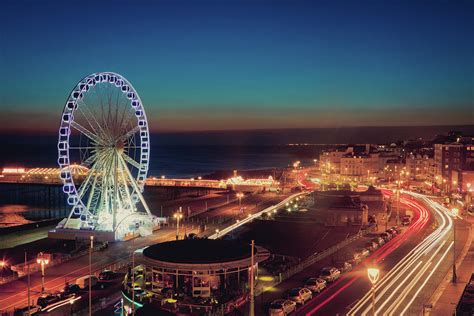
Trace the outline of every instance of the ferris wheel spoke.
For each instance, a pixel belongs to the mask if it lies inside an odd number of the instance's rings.
[[[139,163],[126,154],[125,153],[121,153],[123,154],[121,155],[125,161],[133,166],[139,170],[140,168],[140,163]]]
[[[86,178],[79,188],[79,192],[78,195],[80,200],[84,194],[87,190],[86,190],[89,184],[91,178],[93,175],[95,179],[96,178],[98,177],[97,173],[99,172],[101,165],[101,160],[105,159],[105,157],[102,157],[102,159],[99,158],[99,159],[95,161],[89,170],[89,172]]]
[[[152,216],[151,212],[143,197],[141,193],[141,191],[127,166],[125,161],[122,156],[124,155],[119,155],[119,160],[121,164],[122,164],[131,183],[133,187],[135,192],[138,196],[141,202],[147,213],[150,217]]]
[[[101,138],[97,135],[94,133],[93,133],[86,128],[81,125],[75,121],[71,121],[71,126],[81,133],[88,137],[90,139],[97,144],[103,144],[103,142]]]
[[[129,139],[129,138],[135,134],[140,131],[140,127],[139,126],[135,126],[135,127],[128,131],[119,138],[119,139],[124,141]]]
[[[96,118],[96,114],[92,112],[87,104],[82,100],[82,102],[84,106],[79,106],[78,108],[88,123],[93,132],[101,138],[106,140],[109,138],[107,134],[104,130],[100,123],[98,122]],[[94,122],[95,124],[92,123]]]

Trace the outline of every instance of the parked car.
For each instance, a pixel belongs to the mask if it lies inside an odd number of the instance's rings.
[[[390,229],[394,230],[397,234],[400,234],[401,233],[401,229],[400,228],[396,226],[392,226]]]
[[[102,281],[107,281],[115,279],[118,277],[118,274],[110,270],[104,270],[99,274],[98,279]]]
[[[274,301],[270,304],[269,313],[269,315],[274,316],[284,316],[289,314],[296,310],[296,302],[289,300],[283,299],[279,299]]]
[[[403,226],[407,226],[410,225],[411,221],[411,218],[408,216],[404,216],[402,219],[401,223]]]
[[[385,231],[392,236],[392,238],[396,237],[398,234],[396,230],[392,229],[389,229]]]
[[[57,302],[61,300],[61,298],[59,295],[55,294],[44,294],[37,299],[37,305],[40,306],[41,309],[44,309],[50,305]]]
[[[358,252],[362,258],[365,258],[369,256],[370,255],[370,251],[368,249],[364,248],[360,248],[357,250],[357,254]]]
[[[372,240],[372,241],[377,243],[379,247],[380,246],[381,246],[385,244],[385,240],[381,237],[377,237],[373,239]]]
[[[384,239],[385,242],[387,242],[392,239],[392,234],[391,234],[387,232],[384,232],[379,235],[379,236]]]
[[[28,306],[14,310],[14,316],[26,316],[30,314],[31,315],[35,314],[41,311],[41,307],[37,305],[30,305],[28,310]]]
[[[289,291],[289,293],[288,298],[298,304],[304,304],[308,301],[312,299],[312,291],[307,288],[294,288]]]
[[[61,290],[60,294],[61,298],[66,298],[76,294],[80,292],[81,291],[80,287],[76,284],[66,284],[64,288]]]
[[[351,262],[347,261],[343,261],[345,262],[339,263],[338,268],[341,273],[343,273],[351,271],[353,267]]]
[[[372,241],[365,243],[365,248],[369,249],[368,250],[372,252],[373,251],[377,250],[379,248],[379,244],[376,242]]]
[[[356,250],[358,251],[354,252],[353,257],[353,265],[360,263],[363,259],[364,258],[360,250]]]
[[[310,278],[305,282],[304,287],[308,288],[309,289],[313,292],[315,292],[319,293],[324,289],[326,288],[327,284],[326,280],[319,278],[312,277],[314,278]]]
[[[332,282],[338,279],[339,278],[341,273],[337,268],[333,267],[324,267],[321,271],[320,277],[328,282]]]
[[[89,287],[89,283],[90,281],[91,287],[93,287],[97,284],[98,278],[93,275],[88,275],[79,278],[76,280],[76,284],[82,289],[85,289]]]

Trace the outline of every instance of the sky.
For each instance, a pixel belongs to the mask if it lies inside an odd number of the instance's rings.
[[[144,105],[152,131],[176,131],[371,126],[440,125],[474,124],[474,1],[261,1],[257,0],[185,1],[84,1],[2,0],[0,15],[0,132],[55,132],[67,97],[78,81],[90,73],[108,71],[120,73],[134,85]]]

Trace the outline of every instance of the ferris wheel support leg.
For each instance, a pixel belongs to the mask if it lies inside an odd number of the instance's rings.
[[[152,215],[150,210],[142,195],[140,190],[133,177],[130,172],[130,171],[126,165],[126,163],[121,155],[118,155],[119,159],[131,182],[141,202],[150,218],[151,219],[152,219]]]

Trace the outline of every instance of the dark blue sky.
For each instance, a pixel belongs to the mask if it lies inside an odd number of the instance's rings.
[[[76,82],[87,74],[99,71],[112,71],[123,74],[135,87],[144,103],[152,130],[185,130],[390,125],[474,124],[474,1],[444,1],[225,1],[79,1],[3,0],[0,12],[0,69],[2,73],[0,89],[0,130],[56,130],[64,102]]]

